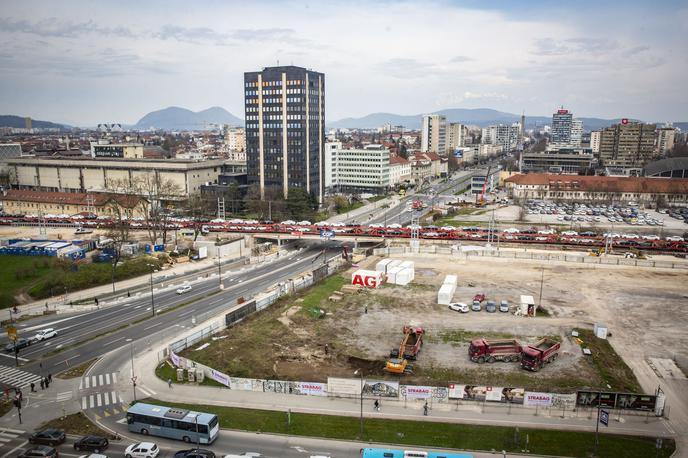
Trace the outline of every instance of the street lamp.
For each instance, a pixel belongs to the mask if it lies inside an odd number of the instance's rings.
[[[221,268],[220,248],[219,246],[217,255],[218,261],[218,275],[219,287],[221,291],[223,288],[222,280],[221,275],[222,275]]]
[[[363,380],[363,374],[361,369],[357,369],[354,373],[354,375],[359,375],[360,377],[360,430],[359,435],[361,440],[363,440],[363,387],[364,389]]]
[[[154,269],[156,266],[152,264],[147,264],[147,266],[151,268],[150,273],[150,283],[151,303],[152,312],[153,318],[155,315],[155,307],[153,289],[153,273]]]

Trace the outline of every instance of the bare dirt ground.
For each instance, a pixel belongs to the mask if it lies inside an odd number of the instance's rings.
[[[437,291],[446,274],[458,274],[459,286],[453,300],[469,303],[475,293],[482,292],[491,300],[507,299],[514,308],[522,294],[532,295],[538,301],[542,275],[542,265],[531,261],[497,260],[489,259],[469,263],[446,256],[420,255],[412,258],[416,263],[416,280],[407,287],[388,285],[373,291],[348,294],[339,302],[328,301],[326,288],[319,293],[318,306],[327,313],[317,318],[302,305],[313,301],[311,290],[302,298],[289,298],[227,331],[229,338],[213,343],[207,351],[186,353],[189,357],[236,376],[324,381],[330,376],[350,376],[357,367],[365,370],[367,375],[385,377],[382,369],[391,349],[398,347],[404,323],[426,328],[426,343],[413,367],[414,373],[403,377],[406,383],[439,384],[453,381],[560,391],[589,387],[635,390],[639,388],[630,370],[617,358],[600,363],[582,355],[580,347],[570,336],[572,328],[591,329],[594,323],[607,323],[612,334],[609,342],[623,357],[634,359],[632,366],[650,357],[670,357],[674,353],[688,355],[688,350],[686,273],[665,270],[610,266],[598,267],[545,263],[542,302],[550,314],[528,319],[504,313],[471,312],[463,315],[436,303]],[[475,364],[468,359],[467,350],[470,340],[481,337],[492,338],[513,336],[523,342],[532,342],[546,335],[562,340],[561,358],[538,373],[526,372],[513,363]],[[346,275],[330,286],[336,289],[350,277]],[[372,265],[377,259],[371,258],[365,264]]]

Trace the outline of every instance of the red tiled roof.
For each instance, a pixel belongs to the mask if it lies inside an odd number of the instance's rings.
[[[141,197],[114,194],[100,193],[78,193],[56,192],[11,189],[6,191],[6,195],[0,195],[0,201],[11,201],[34,202],[48,204],[87,205],[92,203],[95,207],[104,205],[110,201],[114,200],[124,207],[133,208],[141,201]]]
[[[673,194],[688,193],[688,179],[666,178],[631,177],[584,176],[570,175],[542,174],[532,173],[517,175],[507,178],[505,182],[521,185],[549,185],[551,189],[567,189],[597,192],[654,193]]]
[[[400,156],[391,156],[390,159],[390,165],[397,164],[403,165],[408,163],[409,161],[404,158]]]

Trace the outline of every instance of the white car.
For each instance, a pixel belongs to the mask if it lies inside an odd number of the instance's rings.
[[[552,229],[548,229],[546,230],[538,230],[537,233],[539,234],[546,235],[550,235],[555,233],[556,232]]]
[[[297,222],[299,223],[295,223],[300,226],[310,226],[312,223],[310,221],[304,220],[302,221]]]
[[[192,290],[192,287],[189,285],[184,285],[176,290],[176,294],[183,294],[188,292]]]
[[[33,339],[37,341],[42,341],[56,336],[57,332],[52,328],[47,328],[37,332]]]
[[[684,238],[679,236],[670,236],[666,237],[666,239],[667,241],[680,242],[684,241]]]
[[[449,309],[458,312],[464,313],[468,313],[469,311],[469,307],[467,304],[463,303],[450,303],[448,306]]]
[[[125,458],[155,458],[159,454],[160,450],[158,446],[154,443],[150,442],[133,443],[125,449]]]
[[[561,231],[561,235],[566,236],[576,236],[579,234],[575,231],[563,231],[562,233]]]
[[[508,233],[513,234],[521,232],[516,228],[508,228],[503,231],[504,233]]]
[[[284,221],[280,224],[287,225],[292,225],[296,224],[296,222],[292,220],[288,220]]]
[[[660,240],[660,237],[656,235],[645,235],[641,237],[643,238],[641,239],[648,240]]]

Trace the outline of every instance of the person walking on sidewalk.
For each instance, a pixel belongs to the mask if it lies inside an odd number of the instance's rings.
[[[424,412],[424,416],[427,416],[428,414],[428,405],[427,401],[426,401],[423,408]]]
[[[376,399],[374,403],[374,406],[375,410],[379,412],[380,410],[380,405],[379,400]]]
[[[34,382],[31,382],[30,385],[30,389],[32,393],[35,392],[35,386]]]
[[[167,382],[168,384],[168,386],[171,390],[172,386],[172,379],[170,378],[168,378]]]

